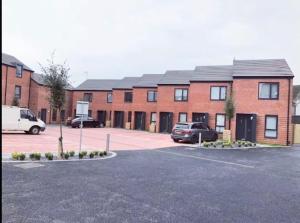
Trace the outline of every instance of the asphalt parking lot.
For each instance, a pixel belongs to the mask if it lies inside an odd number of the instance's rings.
[[[189,149],[185,147],[178,147],[154,150],[128,151],[119,151],[115,158],[98,161],[42,163],[43,166],[29,169],[23,169],[11,163],[2,163],[2,222],[182,222],[300,222],[300,147],[280,149],[219,150]]]

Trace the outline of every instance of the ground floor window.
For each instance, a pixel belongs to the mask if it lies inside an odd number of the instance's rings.
[[[218,133],[223,133],[223,132],[225,128],[225,114],[216,114],[216,126],[215,128]]]
[[[187,113],[179,113],[179,116],[178,121],[180,122],[184,122],[182,123],[187,122]]]
[[[156,123],[156,114],[157,113],[153,112],[151,114],[150,120],[150,124],[155,123]]]
[[[265,137],[268,138],[277,138],[278,128],[278,116],[272,115],[266,115],[265,118]]]
[[[88,117],[92,117],[92,110],[88,110]]]

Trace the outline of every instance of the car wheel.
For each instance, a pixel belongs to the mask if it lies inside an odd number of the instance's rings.
[[[40,128],[36,126],[34,126],[30,129],[30,133],[34,135],[38,135],[40,131]]]
[[[191,142],[193,144],[197,143],[198,139],[197,140],[197,136],[194,135],[193,137],[192,135]]]
[[[180,141],[177,139],[173,139],[173,141],[177,143],[178,142]]]

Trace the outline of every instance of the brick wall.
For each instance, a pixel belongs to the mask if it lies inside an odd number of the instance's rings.
[[[132,111],[132,104],[134,103],[124,102],[125,92],[133,92],[133,90],[127,89],[129,90],[119,89],[114,89],[113,91],[113,95],[112,112],[112,119],[111,117],[112,123],[112,127],[114,123],[114,112],[117,111],[124,111],[124,127],[125,125],[125,124],[128,120],[128,112],[131,111]],[[132,113],[131,120],[133,120],[133,111]],[[134,94],[133,97],[134,99]]]
[[[131,107],[132,111],[132,125],[134,128],[135,122],[135,111],[146,112],[145,125],[146,130],[149,130],[151,114],[153,112],[157,112],[157,102],[148,102],[147,99],[147,95],[149,90],[152,90],[157,91],[157,88],[134,88],[133,91],[133,102]]]
[[[11,105],[13,100],[15,96],[15,86],[17,85],[21,86],[21,98],[19,101],[20,107],[28,107],[29,101],[29,89],[30,85],[31,71],[25,70],[23,69],[22,73],[22,77],[16,77],[16,68],[2,64],[2,104]],[[6,73],[7,75],[7,80],[6,77]],[[6,95],[5,92],[5,88],[6,90]]]
[[[101,110],[106,111],[106,120],[109,120],[109,114],[111,110],[112,104],[113,103],[107,103],[107,95],[109,91],[73,91],[72,100],[72,117],[76,116],[75,115],[74,112],[76,108],[77,102],[78,101],[82,101],[83,99],[84,93],[92,93],[92,102],[89,102],[89,110],[93,111],[92,112],[92,117],[96,120],[98,120],[97,113],[98,110]]]
[[[235,79],[233,83],[233,92],[236,110],[236,113],[253,113],[257,115],[256,132],[256,136],[257,142],[275,144],[281,144],[285,145],[287,140],[287,121],[291,120],[292,106],[292,100],[290,100],[290,117],[287,117],[288,101],[288,79]],[[259,82],[279,82],[279,100],[258,100],[258,86]],[[278,115],[278,135],[277,139],[273,139],[265,138],[264,134],[265,124],[265,115]],[[233,138],[235,138],[236,120],[235,117],[232,121]],[[290,137],[289,141],[292,141],[292,126],[290,123],[289,130],[290,133],[289,136]],[[290,98],[292,99],[292,87],[291,88]],[[292,86],[292,80],[290,85]]]

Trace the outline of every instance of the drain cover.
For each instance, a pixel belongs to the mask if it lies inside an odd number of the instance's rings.
[[[37,163],[27,163],[23,164],[18,164],[13,166],[21,168],[23,169],[27,169],[40,167],[44,166],[44,165]]]

